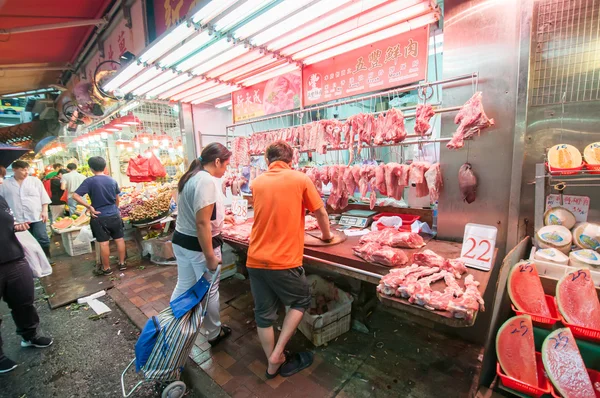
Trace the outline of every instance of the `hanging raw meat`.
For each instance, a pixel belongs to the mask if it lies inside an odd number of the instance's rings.
[[[422,136],[426,134],[429,130],[431,126],[430,126],[429,122],[431,118],[435,115],[433,108],[430,104],[418,104],[416,110],[416,117],[414,130],[416,134]]]
[[[384,135],[385,133],[384,140],[387,142],[397,143],[401,142],[405,139],[407,134],[405,128],[404,120],[404,116],[402,112],[395,108],[390,108],[386,113],[385,118],[385,122],[383,123]]]
[[[458,175],[459,188],[462,195],[464,201],[465,201],[469,204],[475,201],[476,197],[477,183],[477,179],[472,169],[472,165],[469,163],[465,163],[460,167]]]
[[[485,113],[482,103],[482,92],[476,92],[463,106],[455,117],[455,124],[459,125],[451,140],[447,145],[447,148],[452,149],[462,148],[465,140],[473,138],[475,134],[479,135],[482,130],[490,126],[494,125],[494,119],[489,119]]]
[[[376,179],[375,186],[379,191],[382,195],[388,195],[387,187],[386,182],[386,165],[382,163],[383,164],[377,165],[375,171],[375,175]]]
[[[402,198],[403,187],[401,191],[398,181],[398,177],[402,169],[402,165],[392,162],[385,165],[385,177],[387,196],[399,200],[403,199]]]
[[[409,185],[416,188],[416,195],[418,198],[428,196],[429,192],[425,178],[425,172],[429,169],[430,165],[428,162],[414,162],[410,165],[409,178]]]
[[[439,199],[439,195],[441,190],[443,186],[443,181],[440,167],[439,163],[434,163],[425,174],[427,185],[431,202],[437,202]]]
[[[249,140],[245,137],[235,137],[232,143],[232,155],[230,159],[230,165],[234,168],[250,164],[250,153]]]

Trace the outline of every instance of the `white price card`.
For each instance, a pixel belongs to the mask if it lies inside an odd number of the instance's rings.
[[[586,222],[587,220],[590,203],[590,198],[586,196],[567,195],[555,194],[549,194],[546,199],[546,211],[556,207],[562,207],[572,212],[575,216],[577,222]]]
[[[497,227],[470,223],[465,226],[463,243],[461,253],[461,257],[467,266],[485,271],[489,271],[493,266],[492,262],[494,256],[497,233]]]
[[[237,199],[237,198],[233,200],[232,205],[232,212],[234,216],[235,217],[239,217],[245,219],[247,218],[248,210],[248,201],[244,199]]]

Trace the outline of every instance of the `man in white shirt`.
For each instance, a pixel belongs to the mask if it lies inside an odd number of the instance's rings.
[[[49,260],[50,258],[50,242],[47,231],[46,226],[48,219],[48,204],[52,203],[41,181],[35,177],[28,176],[29,170],[29,163],[18,160],[12,164],[14,176],[5,180],[0,187],[0,195],[5,198],[13,212],[16,223],[20,224],[25,223],[29,225],[29,230],[39,243]]]
[[[80,174],[77,170],[77,165],[74,163],[69,163],[67,166],[69,173],[62,175],[61,184],[61,189],[67,191],[68,195],[68,202],[70,214],[72,215],[76,214],[77,202],[72,198],[72,194],[76,191],[86,178],[84,175]]]

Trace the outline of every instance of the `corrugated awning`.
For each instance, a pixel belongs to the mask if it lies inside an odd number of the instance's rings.
[[[6,0],[0,1],[0,71],[0,94],[23,92],[42,88],[56,82],[63,70],[68,69],[68,65],[74,62],[95,28],[93,25],[34,31],[26,33],[18,33],[19,29],[49,24],[78,23],[88,20],[102,18],[113,0]],[[47,70],[55,67],[58,70]]]
[[[187,20],[164,34],[142,53],[136,62],[130,63],[104,89],[145,98],[179,101],[196,104],[213,100],[239,89],[332,57],[361,46],[431,24],[440,18],[435,4],[428,0],[213,0],[206,3]]]

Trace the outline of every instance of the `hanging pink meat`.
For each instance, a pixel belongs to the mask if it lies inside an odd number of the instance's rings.
[[[388,195],[387,187],[386,182],[386,165],[382,163],[376,167],[376,180],[375,185],[376,187],[382,195]]]
[[[431,127],[429,123],[430,119],[435,115],[433,108],[430,104],[418,104],[416,110],[416,117],[414,130],[417,135],[424,136],[428,132]]]
[[[480,131],[495,124],[494,119],[489,119],[485,113],[482,103],[482,92],[476,92],[463,106],[455,117],[455,124],[459,125],[451,140],[447,145],[447,148],[452,149],[458,149],[464,147],[464,140],[471,139],[476,135],[474,134],[480,135]]]
[[[366,146],[372,146],[372,140],[375,134],[375,117],[371,114],[363,114],[364,122],[364,128],[360,135],[360,142]]]
[[[338,172],[338,187],[339,193],[338,208],[343,209],[348,206],[350,194],[349,193],[349,187],[346,186],[346,179],[344,178],[349,167],[345,165],[340,165]],[[350,175],[351,177],[351,172]]]
[[[339,184],[339,165],[335,165],[328,168],[328,175],[331,182],[332,186],[329,197],[327,203],[331,208],[335,210],[337,209],[341,198],[341,194]]]
[[[402,112],[395,108],[390,108],[386,113],[384,126],[385,134],[385,141],[388,142],[397,143],[401,142],[405,139],[407,134],[405,128],[404,120],[404,116]]]
[[[440,192],[443,186],[443,180],[441,171],[439,163],[434,163],[425,174],[427,185],[431,202],[437,202],[439,199]]]
[[[397,181],[397,185],[398,201],[403,197],[404,190],[409,184],[409,178],[410,166],[405,164],[399,164],[400,167],[396,169]]]
[[[397,163],[392,162],[387,164],[386,163],[385,176],[386,184],[387,196],[398,200],[402,200],[402,196],[403,188],[401,191],[398,181],[398,176],[401,171],[403,166]]]
[[[353,173],[354,167],[350,166],[351,167],[346,167],[344,173],[344,179],[345,189],[348,195],[348,197],[352,197],[357,187],[357,183],[355,180]]]
[[[374,167],[372,166],[363,166],[360,171],[359,190],[361,198],[361,199],[365,199],[368,191],[370,178],[370,167]]]
[[[361,177],[360,175],[361,171],[361,166],[359,165],[353,165],[351,169],[352,171],[353,178],[357,187],[359,186],[359,182]]]
[[[476,197],[477,185],[477,178],[474,173],[472,167],[471,163],[465,163],[460,167],[458,175],[459,188],[461,192],[463,200],[469,204],[475,201]]]
[[[409,178],[409,185],[416,188],[416,195],[418,198],[427,196],[429,193],[429,191],[425,177],[425,172],[430,168],[430,163],[426,162],[414,162],[410,165]]]
[[[373,138],[374,145],[380,145],[384,144],[385,140],[385,115],[382,113],[378,115],[378,116],[375,120],[375,129],[374,140]]]

